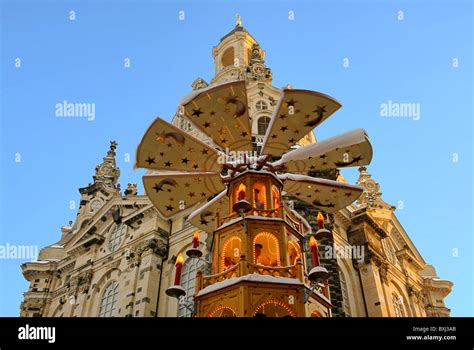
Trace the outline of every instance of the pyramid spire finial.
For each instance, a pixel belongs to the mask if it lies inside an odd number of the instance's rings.
[[[236,27],[241,27],[242,25],[241,21],[241,17],[239,13],[237,13],[236,16]]]

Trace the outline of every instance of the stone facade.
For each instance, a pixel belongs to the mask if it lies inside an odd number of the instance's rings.
[[[61,228],[61,237],[58,242],[42,249],[37,261],[22,264],[23,275],[31,284],[20,307],[20,316],[27,317],[121,316],[126,317],[190,316],[192,307],[192,297],[179,301],[166,295],[164,290],[173,283],[176,257],[190,247],[195,228],[186,221],[189,211],[169,220],[163,219],[153,206],[147,196],[137,194],[137,185],[132,183],[122,192],[118,183],[120,172],[115,162],[116,142],[112,143],[102,163],[96,167],[92,183],[80,190],[81,201],[75,221]],[[452,283],[438,278],[434,268],[425,262],[394,214],[395,208],[382,200],[379,186],[365,168],[360,168],[359,183],[366,189],[359,200],[333,215],[326,215],[333,234],[333,241],[323,243],[320,251],[322,264],[330,271],[329,289],[333,316],[343,317],[448,316],[450,311],[444,304],[444,299],[451,291]],[[192,83],[193,90],[227,81],[246,79],[254,145],[261,148],[265,129],[281,91],[272,84],[272,71],[264,64],[265,53],[251,35],[240,25],[223,37],[212,52],[215,62],[215,75],[210,84],[200,77]],[[189,296],[193,295],[197,271],[207,269],[205,262],[188,259],[183,266],[182,283]],[[312,226],[316,225],[316,211],[292,198],[285,197],[285,202],[305,217]],[[188,121],[181,117],[179,105],[172,123],[207,143],[211,142]],[[200,231],[200,245],[205,253],[202,259],[210,261],[209,248],[212,236]],[[317,141],[311,132],[299,141],[300,146]],[[331,173],[327,177],[345,181],[339,173]]]

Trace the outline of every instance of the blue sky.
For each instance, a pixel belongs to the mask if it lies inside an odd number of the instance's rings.
[[[384,199],[395,206],[401,200],[404,206],[395,213],[426,261],[436,266],[439,276],[454,281],[453,293],[446,300],[454,316],[474,316],[472,186],[473,9],[470,1],[182,1],[1,1],[1,12],[0,244],[35,245],[42,247],[60,239],[60,226],[75,218],[76,212],[70,209],[70,201],[79,201],[78,187],[86,186],[108,148],[109,140],[117,140],[122,189],[131,181],[141,183],[141,172],[134,172],[131,159],[146,128],[157,115],[169,120],[182,96],[189,92],[192,81],[199,76],[209,81],[214,71],[211,49],[234,25],[236,12],[241,13],[243,24],[267,51],[266,63],[273,71],[274,85],[278,87],[291,83],[294,87],[321,91],[338,99],[344,106],[315,131],[320,140],[361,126],[369,132],[374,149],[374,157],[369,170],[380,184]],[[0,259],[0,316],[17,316],[22,295],[28,286],[21,273],[18,259]],[[55,116],[55,105],[64,101],[96,104],[95,121],[84,118],[59,118]],[[389,101],[401,103],[418,103],[421,110],[421,118],[385,118],[380,115],[380,105]],[[356,180],[356,171],[345,171],[351,182]],[[185,12],[185,20],[180,22],[178,15],[181,10]],[[125,58],[130,58],[131,68],[124,68]],[[69,20],[70,11],[75,11],[76,20]],[[294,11],[294,20],[288,20],[288,11]],[[349,58],[349,67],[343,67],[343,58]],[[16,58],[21,59],[21,67],[15,67]],[[399,11],[403,11],[403,20],[398,20]],[[458,59],[458,67],[453,67],[453,59]],[[22,161],[14,162],[19,153]],[[452,161],[455,152],[459,161]]]

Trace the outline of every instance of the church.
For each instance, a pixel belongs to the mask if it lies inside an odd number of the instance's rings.
[[[152,141],[169,148],[168,159],[159,166],[172,169],[174,163],[193,171],[200,167],[217,172],[222,168],[207,162],[217,143],[222,154],[234,154],[229,158],[238,158],[240,148],[258,154],[266,150],[274,156],[271,163],[256,156],[256,169],[270,169],[260,173],[253,168],[242,170],[239,158],[226,163],[228,172],[234,174],[227,179],[227,190],[219,184],[198,178],[192,185],[181,179],[179,172],[159,182],[146,183],[150,178],[162,176],[153,170],[160,155],[140,158],[150,147],[146,142],[148,130],[137,150],[137,166],[150,169],[143,179],[147,194],[138,194],[136,183],[129,183],[123,192],[119,183],[120,173],[115,160],[118,144],[113,140],[102,161],[95,169],[92,183],[79,189],[80,203],[75,221],[61,228],[61,235],[55,243],[41,249],[37,261],[22,263],[21,270],[29,285],[19,309],[21,317],[184,317],[279,316],[332,317],[449,317],[450,311],[443,300],[451,291],[453,283],[438,277],[435,268],[426,262],[395,215],[395,207],[383,200],[380,186],[360,156],[335,162],[336,168],[309,166],[307,161],[286,162],[302,148],[331,144],[316,139],[311,129],[341,106],[336,101],[318,92],[318,98],[328,103],[315,109],[315,116],[307,115],[306,128],[292,125],[291,139],[280,142],[282,134],[266,132],[289,116],[278,112],[300,113],[294,99],[281,104],[282,97],[300,92],[289,85],[280,89],[272,85],[272,71],[265,63],[265,52],[253,37],[241,24],[239,19],[236,25],[212,50],[216,74],[209,82],[199,77],[191,85],[192,91],[179,102],[171,126],[159,121],[166,132],[155,133]],[[212,126],[201,108],[221,86],[227,86],[233,94],[226,95],[222,113],[235,110],[234,119],[247,115],[248,129],[237,126],[242,139],[237,138],[224,124]],[[336,185],[351,202],[340,208],[314,200],[312,206],[300,195],[298,181],[311,184],[314,177],[316,186]],[[177,188],[183,188],[192,203],[199,203],[200,207],[169,198],[170,203],[164,203],[161,197]],[[348,185],[339,167],[359,166],[358,186]],[[185,154],[171,154],[173,143],[183,147],[192,143]],[[366,134],[357,131],[349,135],[354,139],[360,136],[366,143]],[[293,174],[279,174],[278,169],[291,168]],[[314,94],[302,94],[300,100],[314,98]],[[328,232],[324,235],[312,237],[311,232]],[[208,189],[213,186],[216,195],[209,196]],[[236,98],[243,92],[246,104]],[[291,149],[285,155],[281,144]],[[209,137],[211,128],[218,139]],[[282,133],[288,126],[278,124]]]

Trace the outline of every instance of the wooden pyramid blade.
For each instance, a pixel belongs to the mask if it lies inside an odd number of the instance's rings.
[[[245,81],[236,81],[207,88],[194,92],[183,99],[180,104],[184,107],[184,114],[193,124],[212,139],[214,143],[223,149],[247,151],[252,151],[251,130],[246,91]]]
[[[220,174],[212,173],[193,173],[171,172],[152,172],[142,177],[146,194],[157,209],[165,218],[169,218],[177,213],[187,209],[200,202],[205,202],[217,193],[223,191],[225,187],[221,179]]]
[[[189,215],[188,220],[192,225],[204,231],[211,233],[217,228],[217,224],[218,218],[223,218],[229,216],[229,199],[226,194],[226,191],[223,191],[207,203],[203,205],[198,209]]]
[[[351,185],[331,180],[310,177],[310,176],[291,174],[283,174],[278,177],[284,182],[283,190],[293,196],[326,212],[332,213],[349,205],[361,196],[363,191],[362,187],[355,185]]]
[[[364,129],[356,129],[349,132],[312,144],[294,150],[283,155],[280,160],[272,165],[277,166],[284,165],[287,171],[292,172],[299,172],[357,166],[361,166],[370,164],[372,157],[372,147],[367,134]]]
[[[263,142],[262,154],[268,154],[274,156],[279,156],[289,150],[291,146],[304,137],[331,115],[341,107],[340,103],[331,97],[321,93],[307,90],[284,89],[283,94],[278,103],[274,111]]]
[[[208,172],[220,172],[222,169],[222,165],[218,164],[218,158],[219,152],[213,148],[200,141],[171,124],[158,117],[150,126],[143,137],[137,149],[136,156],[135,167],[141,168],[185,171]]]

